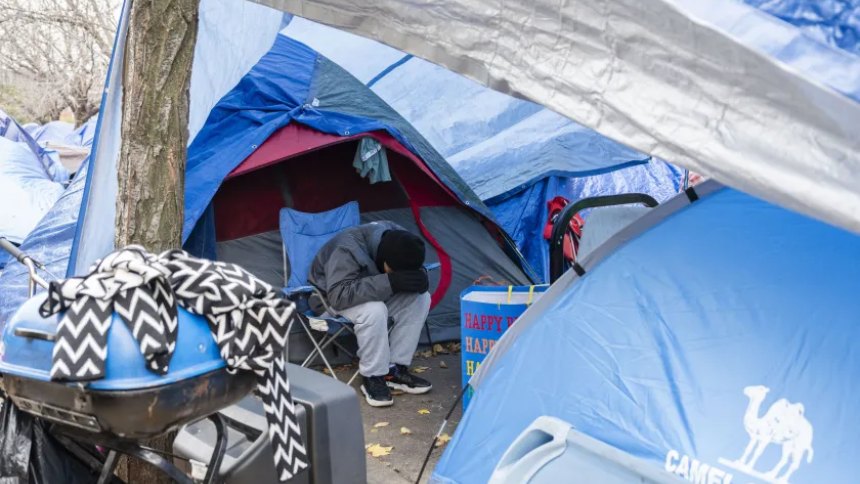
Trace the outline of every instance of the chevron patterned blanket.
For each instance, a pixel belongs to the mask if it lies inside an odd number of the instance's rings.
[[[104,377],[107,354],[107,338],[115,312],[132,333],[149,370],[163,375],[168,372],[178,330],[178,306],[206,318],[215,341],[230,371],[254,371],[257,378],[257,390],[263,402],[269,428],[268,433],[279,478],[284,482],[309,465],[290,391],[284,351],[288,340],[290,324],[296,316],[294,305],[271,287],[237,265],[196,258],[179,249],[153,255],[140,246],[130,246],[112,253],[94,264],[86,276],[50,282],[46,302],[39,308],[43,317],[63,312],[57,331],[57,339],[53,350],[51,379],[63,381],[86,381]]]

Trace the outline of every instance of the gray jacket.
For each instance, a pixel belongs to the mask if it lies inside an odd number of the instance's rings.
[[[341,310],[372,301],[387,301],[393,294],[387,275],[379,271],[375,261],[376,253],[383,233],[388,230],[404,230],[393,222],[379,221],[347,229],[337,235],[323,246],[313,260],[308,278],[309,283],[321,290],[326,296],[329,305],[336,310]],[[312,299],[312,309],[318,313],[323,311],[322,305]]]

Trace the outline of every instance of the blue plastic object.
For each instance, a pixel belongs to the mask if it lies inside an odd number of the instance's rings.
[[[108,339],[108,352],[105,377],[85,384],[91,390],[133,390],[165,385],[188,379],[225,367],[225,363],[220,355],[205,318],[191,314],[180,307],[176,348],[166,375],[160,376],[148,370],[138,345],[125,323],[115,313]],[[18,311],[4,328],[0,358],[0,373],[14,375],[41,381],[50,381],[50,372],[54,343],[48,340],[22,336],[15,333],[24,330],[49,335],[55,335],[59,317],[42,318],[37,311],[46,296],[42,294],[29,299]]]
[[[680,484],[688,481],[664,472],[632,456],[577,431],[568,423],[559,419],[541,416],[520,434],[507,450],[491,476],[488,484],[512,484],[516,483],[551,484],[569,481],[571,476],[576,476],[577,482],[609,484]],[[706,467],[696,471],[696,482],[720,482],[724,476],[718,469]]]
[[[347,228],[357,226],[360,222],[359,204],[353,201],[331,210],[318,213],[306,213],[287,208],[282,209],[280,213],[280,229],[290,266],[289,271],[290,275],[287,286],[293,288],[308,285],[308,275],[312,261],[322,246],[338,233]]]

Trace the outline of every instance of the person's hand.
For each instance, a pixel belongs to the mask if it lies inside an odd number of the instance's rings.
[[[427,274],[424,270],[407,270],[405,271],[399,271],[388,273],[389,282],[394,293],[420,293],[427,292],[429,288],[429,282]]]

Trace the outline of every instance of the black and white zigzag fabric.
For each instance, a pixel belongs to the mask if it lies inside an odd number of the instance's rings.
[[[263,400],[278,477],[284,482],[309,465],[290,390],[284,351],[295,312],[294,305],[269,286],[237,265],[210,261],[193,257],[183,251],[169,251],[156,256],[135,245],[112,253],[92,266],[89,275],[50,283],[47,299],[40,309],[43,317],[65,311],[59,325],[53,354],[52,379],[78,381],[102,378],[107,355],[107,339],[114,310],[130,329],[151,370],[164,375],[168,371],[178,329],[178,305],[207,319],[214,339],[230,371],[247,370],[256,372],[258,392]]]
[[[276,469],[281,480],[285,481],[309,465],[287,377],[285,352],[291,323],[295,315],[295,305],[266,283],[253,276],[238,265],[196,258],[183,251],[170,251],[161,256],[170,273],[170,281],[180,304],[190,312],[206,316],[222,357],[232,370],[250,370],[256,372],[258,391],[263,401],[268,424],[270,442],[273,447]]]
[[[57,339],[53,351],[51,379],[81,381],[103,378],[107,355],[107,338],[114,310],[131,331],[150,369],[160,374],[167,374],[169,361],[174,351],[178,322],[178,315],[175,297],[169,285],[168,270],[156,257],[136,245],[115,252],[94,264],[88,276],[50,282],[48,297],[39,310],[44,317],[65,311],[57,330]]]

